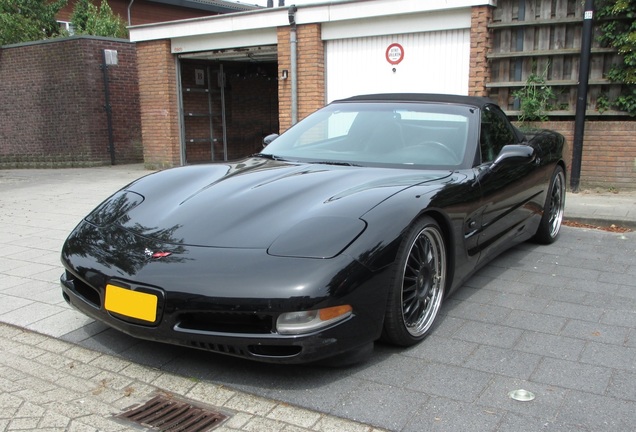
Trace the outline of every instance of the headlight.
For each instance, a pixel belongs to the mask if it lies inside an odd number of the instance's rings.
[[[144,197],[134,192],[128,191],[119,191],[106,200],[90,213],[85,219],[90,223],[99,226],[105,226],[112,223],[143,202]]]
[[[268,249],[268,254],[275,256],[306,258],[332,258],[339,254],[355,240],[365,230],[366,224],[363,220],[346,217],[316,217],[306,219],[298,223],[277,238]]]
[[[279,334],[300,334],[312,332],[331,325],[347,318],[352,315],[352,308],[349,304],[321,309],[309,311],[289,312],[281,314],[278,318],[276,323],[276,327]]]

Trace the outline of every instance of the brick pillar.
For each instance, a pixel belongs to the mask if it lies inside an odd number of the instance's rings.
[[[277,32],[278,70],[278,75],[279,79],[278,84],[279,112],[279,133],[285,132],[291,125],[291,73],[290,50],[290,27],[278,27]],[[289,74],[288,78],[285,80],[280,79],[284,70],[287,70]]]
[[[324,44],[321,38],[321,28],[320,24],[297,25],[297,60],[298,82],[298,121],[325,105],[325,79],[324,56]],[[279,80],[279,120],[281,133],[291,126],[291,76],[286,80]],[[278,27],[278,60],[279,78],[284,70],[288,70],[291,74],[290,53],[290,27]]]
[[[491,33],[487,26],[492,21],[493,8],[490,6],[476,6],[472,8],[471,19],[470,54],[469,89],[468,93],[472,96],[488,96],[488,90],[485,85],[490,81],[490,65],[488,61],[487,56],[491,49]]]
[[[137,43],[138,76],[139,80],[142,139],[144,151],[144,160],[146,167],[154,169],[166,168],[180,165],[180,138],[178,100],[175,64],[175,60],[171,52],[169,40],[154,41]]]

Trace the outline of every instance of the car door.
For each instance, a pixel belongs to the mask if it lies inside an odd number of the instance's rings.
[[[511,240],[518,237],[521,241],[526,233],[526,221],[536,210],[529,203],[536,190],[530,187],[536,167],[535,161],[529,158],[517,162],[512,159],[493,170],[493,163],[504,147],[510,144],[522,144],[523,137],[517,133],[501,110],[493,105],[486,105],[482,110],[480,132],[480,156],[476,169],[482,195],[482,206],[481,233],[478,240],[479,248],[482,252],[480,259],[484,258],[493,253],[498,253],[500,249],[509,246]]]

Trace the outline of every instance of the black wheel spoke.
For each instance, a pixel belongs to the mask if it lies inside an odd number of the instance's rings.
[[[406,271],[407,271],[409,275],[415,275],[417,274],[419,269],[419,265],[416,266],[418,267],[415,267],[409,264],[407,264],[407,266]],[[412,276],[415,277],[417,276]],[[416,264],[415,262],[414,264]]]
[[[417,295],[417,291],[414,286],[412,287],[403,289],[403,303],[407,304],[413,300]]]

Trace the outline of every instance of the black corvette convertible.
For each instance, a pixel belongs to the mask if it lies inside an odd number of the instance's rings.
[[[268,136],[263,152],[237,162],[181,167],[149,175],[124,187],[91,212],[72,232],[61,250],[65,271],[61,279],[64,299],[83,313],[133,336],[269,362],[294,363],[351,358],[369,352],[378,338],[405,347],[421,341],[431,330],[444,298],[460,286],[475,270],[507,248],[530,239],[549,244],[558,237],[565,203],[564,137],[554,132],[538,131],[527,137],[510,124],[503,112],[487,98],[410,94],[385,94],[354,97],[329,104],[279,136]]]

